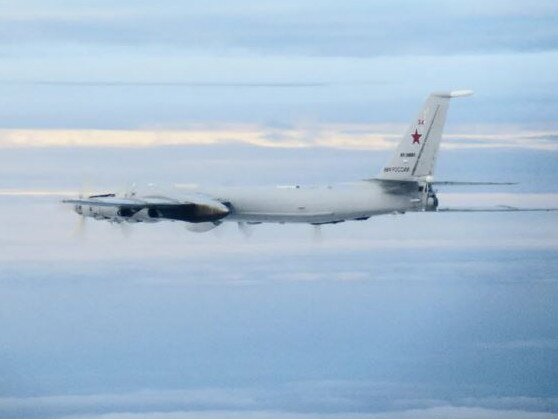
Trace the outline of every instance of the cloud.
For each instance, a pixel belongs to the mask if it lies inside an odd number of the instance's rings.
[[[127,87],[131,86],[142,87],[181,87],[220,88],[297,88],[322,87],[331,86],[333,83],[317,82],[217,82],[176,82],[123,81],[52,81],[45,80],[41,81],[4,81],[0,84],[14,86],[60,86],[83,87]]]
[[[194,126],[190,128],[171,130],[118,130],[70,129],[0,129],[0,148],[43,147],[120,147],[125,148],[230,144],[245,144],[261,147],[284,148],[298,148],[321,147],[345,149],[380,150],[392,150],[401,138],[401,134],[395,134],[404,130],[404,125],[370,124],[328,124],[309,126],[278,127],[246,124],[227,124],[219,126]],[[442,144],[442,148],[455,149],[492,148],[525,149],[558,151],[558,131],[527,131],[511,126],[507,127],[510,132],[489,133],[480,133],[475,125],[476,133],[451,133],[445,136],[446,141]]]
[[[558,418],[558,414],[545,412],[528,412],[517,410],[507,410],[499,411],[491,409],[475,408],[468,408],[447,406],[435,408],[371,414],[367,413],[319,414],[307,413],[294,413],[267,411],[246,411],[242,412],[220,411],[198,412],[176,412],[126,413],[114,413],[98,415],[73,415],[62,419],[195,419],[313,419],[391,419],[395,416],[402,419],[554,419]]]
[[[42,189],[44,190],[34,189],[0,189],[0,196],[19,197],[76,197],[76,191],[64,190],[50,190]]]
[[[196,411],[209,409],[244,410],[254,404],[249,393],[238,390],[201,389],[203,390],[151,391],[142,391],[133,393],[47,396],[42,397],[6,398],[0,398],[0,412],[5,417],[56,417],[76,413],[139,412],[185,410]]]
[[[510,397],[478,399],[472,398],[451,402],[442,400],[414,398],[408,393],[409,398],[394,398],[388,392],[394,390],[393,385],[388,383],[361,383],[340,382],[336,383],[309,383],[272,390],[266,389],[248,389],[148,390],[126,393],[7,398],[0,398],[0,413],[9,418],[42,418],[87,419],[208,418],[256,418],[311,419],[318,418],[381,419],[394,417],[411,419],[434,418],[456,418],[467,419],[490,418],[545,419],[558,418],[556,400],[548,398]]]
[[[558,350],[558,339],[524,339],[522,340],[515,340],[499,342],[490,342],[480,343],[478,346],[485,349],[500,350],[522,350],[526,351],[537,350]]]
[[[112,7],[106,3],[103,13],[87,9],[76,7],[74,13],[61,9],[57,12],[22,8],[6,15],[0,22],[1,39],[8,44],[25,42],[54,43],[93,43],[123,45],[173,45],[192,50],[235,51],[249,51],[266,54],[281,54],[335,56],[363,56],[409,54],[453,54],[462,52],[529,51],[555,50],[558,46],[556,35],[556,6],[546,2],[529,7],[529,18],[524,17],[525,10],[515,2],[509,5],[498,2],[500,7],[486,6],[486,2],[475,1],[473,5],[450,6],[437,0],[421,3],[421,8],[407,0],[399,0],[388,4],[329,1],[319,2],[290,0],[281,4],[272,1],[267,7],[255,6],[249,1],[242,1],[233,8],[220,2],[210,2],[204,6],[184,8],[179,2],[167,2],[167,7],[136,6],[132,3]]]
[[[161,412],[145,413],[112,413],[100,415],[80,415],[64,417],[63,419],[219,419],[224,418],[237,419],[317,419],[321,418],[328,419],[391,419],[395,416],[402,419],[556,419],[558,415],[554,413],[536,412],[526,412],[514,410],[497,410],[477,408],[457,407],[448,406],[437,408],[384,413],[354,413],[332,414],[295,413],[260,411],[247,411],[243,412],[225,411],[195,412],[173,412],[165,413]]]

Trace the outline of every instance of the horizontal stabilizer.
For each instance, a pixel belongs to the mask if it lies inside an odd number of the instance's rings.
[[[470,207],[438,208],[435,212],[543,212],[558,211],[558,208],[522,208],[503,205],[498,206],[490,207]]]
[[[519,183],[513,182],[471,182],[449,181],[434,181],[429,184],[436,186],[485,186],[508,185],[516,185]]]
[[[456,91],[442,92],[438,92],[431,94],[434,96],[445,98],[451,98],[469,96],[474,94],[475,93],[471,90],[454,90]]]

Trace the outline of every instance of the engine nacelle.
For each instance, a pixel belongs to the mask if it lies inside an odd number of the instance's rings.
[[[78,204],[74,206],[74,211],[79,214],[86,217],[90,217],[101,220],[117,220],[120,216],[119,212],[119,208],[107,206],[85,205]]]
[[[154,208],[145,208],[133,213],[134,214],[125,220],[132,223],[136,222],[137,223],[141,222],[148,223],[152,223],[160,221],[160,215],[158,211]]]

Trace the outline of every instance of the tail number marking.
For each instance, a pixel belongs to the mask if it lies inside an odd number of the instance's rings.
[[[407,167],[398,166],[400,167],[395,166],[397,167],[386,167],[384,168],[384,172],[392,172],[401,173],[405,173],[410,171],[410,169],[411,168]]]

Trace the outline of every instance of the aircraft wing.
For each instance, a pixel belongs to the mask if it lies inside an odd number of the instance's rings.
[[[434,186],[483,186],[514,185],[518,184],[514,182],[480,182],[458,181],[433,181],[429,183]]]
[[[137,219],[143,217],[177,220],[191,222],[202,222],[219,220],[229,214],[230,210],[228,206],[216,199],[202,194],[195,194],[182,195],[180,199],[176,199],[162,196],[118,197],[114,194],[95,195],[84,198],[62,200],[63,203],[74,204],[78,213],[85,215],[99,215],[111,219]],[[144,215],[142,210],[146,210]]]
[[[138,208],[140,209],[148,207],[151,203],[147,201],[142,199],[110,198],[109,197],[101,198],[95,197],[86,198],[68,199],[62,201],[63,203],[81,205],[87,206],[110,207],[115,207]],[[175,205],[178,203],[170,204],[171,205]],[[169,205],[168,203],[165,205]]]
[[[145,208],[146,207],[169,207],[188,204],[203,205],[228,208],[223,203],[211,197],[201,194],[194,194],[182,195],[181,199],[177,199],[160,196],[153,196],[131,197],[121,198],[113,194],[97,195],[90,196],[86,198],[68,199],[61,201],[64,203],[113,207]]]

